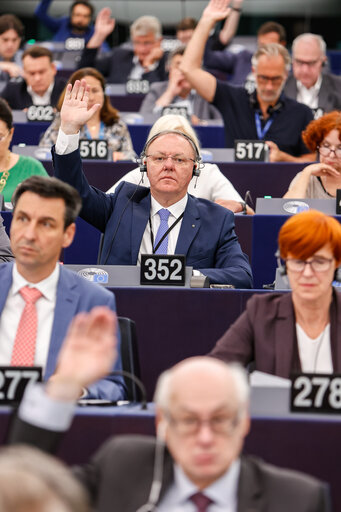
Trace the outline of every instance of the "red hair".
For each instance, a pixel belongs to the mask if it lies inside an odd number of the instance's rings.
[[[289,254],[298,259],[305,260],[309,258],[325,245],[329,245],[334,257],[338,264],[341,262],[341,225],[336,219],[316,210],[311,210],[299,213],[289,218],[280,229],[278,241],[281,258],[286,259]]]
[[[306,128],[302,133],[302,138],[305,144],[311,152],[315,152],[320,145],[324,139],[331,131],[335,129],[339,132],[339,138],[341,142],[341,111],[332,111],[315,120],[311,121]]]

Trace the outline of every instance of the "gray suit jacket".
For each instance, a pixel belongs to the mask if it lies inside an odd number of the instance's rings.
[[[196,92],[193,96],[193,114],[197,116],[198,118],[203,120],[218,119],[222,119],[219,111],[212,105],[206,101],[200,96]],[[153,113],[153,109],[157,100],[166,90],[168,85],[168,81],[163,81],[161,82],[156,82],[152,84],[148,93],[144,99],[141,105],[139,112],[143,115],[149,114]]]
[[[319,92],[318,101],[318,108],[322,109],[324,113],[329,112],[333,110],[341,110],[341,77],[328,73],[323,73],[321,87]],[[297,96],[297,82],[293,75],[288,77],[284,90],[284,91],[287,96],[296,100]]]
[[[84,466],[75,468],[76,475],[90,492],[93,504],[98,512],[134,512],[147,502],[153,478],[155,446],[155,439],[148,436],[127,436],[112,437],[102,446],[89,463]],[[280,469],[253,458],[242,457],[238,489],[238,503],[237,512],[327,512],[329,508],[329,500],[325,485],[311,477],[295,471]],[[17,420],[11,442],[27,442],[46,449],[52,447],[53,443],[49,446],[47,441],[59,437],[50,431],[46,431]],[[173,481],[173,460],[166,449],[162,478],[161,499]]]

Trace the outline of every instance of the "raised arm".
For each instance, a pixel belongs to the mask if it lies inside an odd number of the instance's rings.
[[[225,46],[229,44],[235,35],[237,31],[239,23],[241,13],[242,9],[243,0],[234,0],[231,8],[231,12],[226,19],[224,24],[222,28],[219,33],[219,40],[221,44],[225,45]]]
[[[35,10],[35,14],[46,27],[54,33],[58,31],[59,28],[61,23],[61,19],[56,18],[52,17],[47,14],[49,8],[52,1],[53,0],[41,0],[41,1],[37,6]]]
[[[87,48],[99,48],[110,34],[112,33],[115,27],[115,19],[111,17],[111,12],[110,8],[106,7],[101,9],[96,18],[94,30],[94,34],[93,35],[88,42]]]
[[[100,108],[100,104],[95,104],[88,110],[89,92],[89,87],[83,78],[81,81],[77,80],[74,85],[68,84],[66,90],[64,101],[60,112],[61,124],[61,129],[65,134],[70,135],[78,133],[81,127],[86,124],[96,111]]]
[[[229,4],[229,0],[210,0],[201,17],[190,41],[187,46],[181,65],[181,69],[185,75],[187,79],[200,95],[206,100],[211,102],[214,97],[216,89],[216,78],[211,74],[201,69],[202,60],[206,43],[211,30],[217,21],[224,19],[229,15],[230,11]]]

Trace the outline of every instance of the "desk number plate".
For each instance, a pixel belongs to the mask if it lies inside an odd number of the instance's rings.
[[[52,106],[51,105],[43,106],[39,106],[31,105],[27,110],[27,121],[31,122],[35,122],[39,121],[44,122],[52,122],[54,118],[54,110]]]
[[[22,397],[27,384],[31,382],[34,383],[42,380],[42,367],[16,367],[2,366],[0,369],[0,404],[9,404],[20,401]]]
[[[139,80],[131,79],[127,81],[126,86],[126,90],[127,94],[146,94],[149,92],[150,86],[149,81],[145,79]]]
[[[141,255],[141,264],[140,285],[160,285],[185,286],[185,255],[155,255]]]
[[[291,377],[292,382],[290,406],[292,412],[309,413],[341,413],[341,375],[313,374],[297,374]]]
[[[264,141],[256,140],[235,140],[235,161],[268,161],[268,152],[269,148]]]
[[[87,159],[92,159],[103,160],[108,158],[108,145],[106,140],[101,140],[95,139],[91,140],[83,139],[80,142],[80,154],[82,158]]]

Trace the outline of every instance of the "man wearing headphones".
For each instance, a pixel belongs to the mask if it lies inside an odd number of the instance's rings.
[[[141,155],[140,163],[142,172],[147,172],[150,184],[150,189],[123,182],[116,190],[114,194],[106,194],[89,186],[82,171],[81,160],[78,149],[79,129],[93,114],[99,108],[99,104],[94,105],[88,110],[88,87],[85,80],[75,82],[73,88],[68,84],[61,112],[61,126],[53,156],[56,176],[74,186],[83,198],[82,218],[104,233],[103,247],[100,264],[135,265],[140,263],[141,254],[185,254],[186,264],[208,276],[211,283],[231,284],[238,288],[248,288],[252,286],[252,273],[246,257],[242,252],[234,231],[234,220],[232,212],[206,200],[195,198],[187,194],[188,185],[194,174],[198,176],[200,172],[200,157],[198,149],[190,138],[181,132],[173,131],[161,132],[149,140]]]

